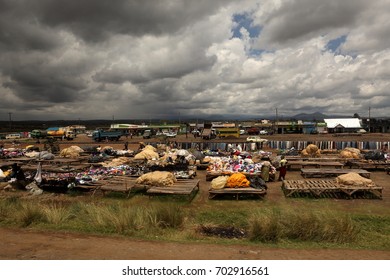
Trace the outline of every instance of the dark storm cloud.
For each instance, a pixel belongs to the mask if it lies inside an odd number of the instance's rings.
[[[73,78],[62,77],[59,75],[54,75],[42,74],[40,71],[36,72],[34,68],[26,71],[19,71],[17,75],[13,76],[13,81],[3,83],[3,87],[11,89],[16,95],[26,102],[37,101],[41,101],[57,103],[67,102],[80,100],[83,96],[79,93],[85,86],[81,81]]]
[[[225,4],[230,1],[209,1],[205,0],[191,1],[163,0],[156,1],[150,0],[139,1],[139,0],[98,1],[94,0],[64,1],[41,0],[31,1],[26,0],[24,3],[34,14],[37,19],[46,25],[65,28],[81,37],[85,40],[95,42],[105,39],[112,34],[130,34],[135,36],[149,34],[159,35],[165,33],[172,33],[194,22],[199,20],[203,17],[211,14],[224,3]]]
[[[38,50],[47,51],[58,47],[62,42],[58,35],[49,27],[40,24],[35,16],[30,14],[24,10],[23,1],[16,1],[0,0],[0,50],[4,52],[11,51],[16,51],[20,50],[25,51],[31,51]]]
[[[7,112],[18,112],[19,117],[66,118],[73,116],[84,118],[116,118],[164,116],[173,112],[184,114],[267,113],[277,107],[292,113],[296,110],[309,110],[351,112],[370,104],[387,113],[390,68],[389,35],[389,9],[388,0],[365,1],[361,0],[281,0],[244,0],[240,1],[208,0],[193,1],[187,0],[126,0],[109,1],[103,0],[0,0],[0,116],[7,116]],[[248,20],[261,29],[260,34],[251,32],[251,26],[234,23],[237,14],[248,14]],[[338,46],[339,52],[327,51],[328,43],[341,36],[345,38]],[[239,30],[240,36],[234,36]]]
[[[25,51],[35,51],[33,50],[48,51],[56,48],[61,45],[61,39],[55,34],[51,30],[47,30],[45,27],[41,28],[38,28],[29,24],[20,22],[19,23],[11,22],[2,17],[0,20],[0,50],[5,51],[10,50],[14,51],[18,50]]]
[[[216,61],[215,56],[207,57],[202,53],[203,49],[194,49],[194,52],[187,52],[191,55],[178,59],[175,55],[176,52],[172,51],[164,57],[160,58],[160,63],[145,63],[138,61],[132,65],[130,61],[127,65],[118,65],[99,71],[93,78],[96,82],[111,83],[119,84],[127,81],[136,84],[141,84],[149,82],[149,81],[158,80],[169,78],[179,78],[196,71],[202,71],[209,70]],[[162,63],[165,59],[166,65],[158,65]]]
[[[180,77],[200,69],[209,69],[216,59],[206,58],[203,47],[194,47],[195,42],[191,42],[179,50],[175,50],[175,44],[181,42],[178,34],[171,46],[163,46],[168,52],[163,56],[155,55],[155,60],[146,62],[142,57],[136,64],[125,63],[121,65],[106,67],[112,61],[119,59],[118,50],[112,53],[115,57],[104,55],[99,57],[99,53],[108,53],[112,51],[107,42],[118,34],[128,36],[129,40],[138,36],[151,35],[156,37],[169,35],[187,27],[214,13],[221,5],[230,1],[168,1],[144,1],[126,0],[110,1],[84,0],[79,1],[23,0],[0,0],[0,74],[2,90],[10,91],[21,102],[42,102],[56,104],[88,99],[93,93],[93,87],[100,88],[100,84],[91,86],[91,82],[122,84],[128,81],[135,84],[146,84],[141,88],[148,89],[155,79],[157,85],[166,79]],[[163,99],[166,93],[165,88],[152,91]],[[146,89],[146,95],[152,92]],[[137,46],[138,51],[143,47]],[[189,56],[187,50],[192,51]]]
[[[266,24],[263,33],[271,42],[284,43],[290,40],[298,39],[311,34],[318,34],[318,32],[324,32],[333,28],[342,28],[350,25],[359,20],[359,15],[365,10],[365,6],[370,5],[370,2],[361,0],[342,0],[344,1],[334,0],[325,1],[319,0],[298,0],[294,1],[288,1],[282,6],[271,14],[265,24]]]
[[[24,102],[33,102],[58,103],[76,101],[86,97],[82,91],[88,87],[87,83],[81,76],[88,66],[89,62],[82,59],[76,59],[74,63],[66,60],[56,62],[57,57],[52,54],[27,54],[23,52],[19,53],[18,52],[0,56],[1,69],[0,73],[7,79],[1,83],[3,88],[12,91],[14,95]]]

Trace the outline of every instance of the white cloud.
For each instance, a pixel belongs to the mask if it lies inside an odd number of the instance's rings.
[[[71,115],[80,118],[137,118],[163,117],[168,115],[223,114],[273,115],[276,106],[284,115],[315,111],[350,115],[367,111],[369,105],[377,115],[387,115],[390,107],[388,95],[390,68],[390,7],[386,0],[362,1],[281,0],[277,1],[216,1],[207,9],[208,1],[195,2],[186,7],[185,2],[167,0],[155,5],[135,1],[116,3],[109,7],[102,1],[90,1],[98,4],[93,9],[101,18],[88,13],[63,14],[59,11],[49,14],[57,6],[40,0],[31,4],[30,14],[6,0],[8,7],[1,12],[0,29],[2,35],[20,31],[23,36],[0,37],[0,90],[3,100],[0,111],[5,117],[10,107],[26,118],[66,118]],[[261,28],[259,38],[251,38],[251,26],[244,27],[233,21],[235,15],[244,13],[253,19],[253,23]],[[335,53],[328,49],[328,42],[342,36],[346,37]],[[126,3],[132,3],[138,14],[129,11]],[[241,37],[232,37],[234,28],[239,28]],[[151,15],[155,17],[149,21],[142,18]],[[66,6],[65,11],[74,8]]]

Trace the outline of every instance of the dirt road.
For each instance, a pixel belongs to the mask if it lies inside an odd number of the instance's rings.
[[[369,260],[390,259],[390,252],[386,251],[356,250],[337,250],[319,249],[305,250],[265,248],[258,246],[249,246],[227,245],[180,243],[134,240],[121,237],[104,237],[92,235],[61,233],[41,232],[17,229],[8,229],[0,228],[0,259],[30,260],[28,259],[51,260],[155,260],[253,260],[258,259],[271,260]]]

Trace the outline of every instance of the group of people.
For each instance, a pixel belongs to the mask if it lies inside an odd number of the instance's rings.
[[[282,154],[281,159],[279,162],[279,167],[277,168],[279,172],[278,182],[279,181],[285,180],[285,179],[287,171],[287,159],[286,161],[284,154],[283,156]],[[264,181],[267,182],[270,180],[269,176],[270,172],[271,164],[269,161],[265,161],[262,166],[261,169],[261,176]]]

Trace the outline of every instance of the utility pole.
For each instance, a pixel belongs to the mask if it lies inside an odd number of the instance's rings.
[[[371,119],[370,115],[371,107],[369,107],[369,109],[368,114],[369,112],[368,121],[368,131],[370,134],[371,130]]]
[[[278,108],[275,108],[275,121],[276,135],[278,132]]]

